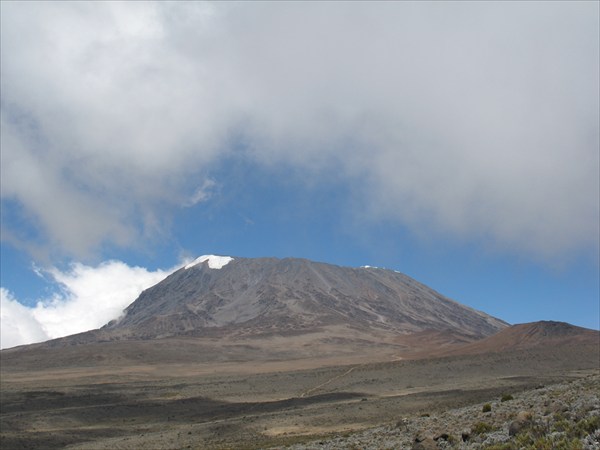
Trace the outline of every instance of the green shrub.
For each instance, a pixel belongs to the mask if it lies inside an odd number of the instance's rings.
[[[482,412],[487,413],[485,412],[490,412],[491,410],[491,404],[489,403],[485,403],[487,404],[484,404],[482,408]]]
[[[532,450],[582,450],[583,448],[582,443],[577,439],[568,440],[565,436],[557,439],[553,439],[549,437],[544,437],[536,439],[528,448]]]
[[[582,420],[578,422],[575,427],[576,431],[577,437],[582,437],[589,434],[593,433],[596,429],[600,428],[600,416],[594,416]]]
[[[571,427],[572,429],[571,423],[567,420],[563,418],[563,419],[558,420],[554,423],[553,427],[553,431],[558,432],[564,432],[568,434],[572,433],[571,432]]]
[[[581,441],[577,438],[571,439],[566,436],[556,436],[552,437],[548,436],[540,436],[536,437],[534,433],[528,432],[530,433],[522,433],[509,442],[496,444],[490,446],[486,446],[484,450],[582,450],[583,448]]]
[[[493,431],[494,428],[489,424],[485,422],[478,422],[473,425],[471,429],[473,434],[482,434],[487,433],[491,431]]]
[[[517,450],[515,446],[511,443],[503,443],[499,444],[493,444],[484,448],[487,450]]]
[[[455,436],[451,435],[450,434],[446,440],[446,441],[451,444],[457,444],[458,442],[458,440]]]
[[[514,399],[514,397],[510,394],[503,394],[501,397],[501,402],[509,401]]]

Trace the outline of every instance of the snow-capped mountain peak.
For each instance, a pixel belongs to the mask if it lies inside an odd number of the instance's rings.
[[[227,256],[208,255],[204,255],[197,258],[183,268],[188,269],[198,264],[200,264],[206,261],[208,262],[208,267],[212,269],[220,269],[226,265],[234,259],[234,258]]]
[[[188,270],[176,271],[158,284],[144,291],[126,310],[126,314],[120,321],[105,328],[105,332],[145,339],[181,335],[207,335],[217,330],[234,335],[269,335],[273,333],[315,333],[324,327],[378,330],[384,333],[392,332],[394,336],[428,330],[449,330],[473,338],[491,335],[506,326],[504,322],[455,302],[406,276],[382,269],[357,269],[293,258],[238,258],[230,265],[231,257],[205,255],[185,266]],[[211,270],[222,266],[224,270]]]

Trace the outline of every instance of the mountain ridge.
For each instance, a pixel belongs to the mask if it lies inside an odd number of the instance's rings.
[[[470,343],[460,348],[453,350],[447,354],[470,354],[495,353],[512,350],[529,349],[546,346],[571,346],[600,344],[600,331],[589,329],[558,321],[541,320],[534,322],[516,324],[502,330],[495,334],[481,340]]]
[[[328,325],[341,325],[390,331],[402,334],[418,332],[428,329],[448,329],[478,338],[488,336],[508,325],[507,323],[450,299],[419,282],[396,271],[366,267],[358,268],[344,267],[297,258],[244,258],[234,257],[219,269],[211,268],[209,259],[178,270],[156,285],[147,289],[127,308],[122,318],[103,327],[104,332],[124,335],[151,338],[210,332],[210,328],[253,328],[256,333],[301,331]]]
[[[164,357],[171,361],[189,359],[191,354],[200,361],[283,360],[305,360],[323,357],[328,360],[355,360],[362,357],[384,360],[421,358],[527,349],[547,345],[586,345],[598,340],[598,332],[558,322],[538,322],[510,326],[505,322],[450,299],[406,275],[393,270],[371,267],[344,267],[298,258],[247,258],[204,255],[177,270],[162,281],[144,291],[126,309],[120,320],[110,322],[101,328],[15,349],[31,350],[33,356],[47,348],[60,353],[61,349],[88,346],[80,355],[93,354],[101,360],[112,360],[111,352],[122,355],[116,359],[159,361]],[[167,349],[172,345],[179,347],[171,356]],[[78,358],[74,351],[72,361]]]

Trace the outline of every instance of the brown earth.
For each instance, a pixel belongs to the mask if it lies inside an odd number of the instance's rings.
[[[0,352],[0,447],[9,449],[32,448],[124,448],[257,448],[290,445],[397,422],[400,418],[434,414],[491,400],[505,393],[515,394],[536,387],[598,373],[600,348],[597,332],[588,333],[562,326],[557,327],[566,337],[551,331],[554,325],[541,323],[530,343],[508,348],[484,346],[485,353],[474,354],[470,343],[465,344],[468,352],[432,358],[399,359],[397,346],[380,346],[335,341],[325,345],[321,353],[299,337],[292,352],[297,359],[289,359],[284,346],[295,341],[290,337],[272,340],[273,352],[253,341],[246,345],[215,341],[175,339],[123,342],[102,342],[91,345],[65,347],[59,350],[32,346]],[[432,343],[451,345],[438,332],[409,338],[422,343],[430,337]],[[514,335],[529,335],[530,327],[512,328]],[[296,357],[304,344],[308,344],[303,357]],[[410,345],[405,337],[402,345]]]
[[[520,324],[509,327],[489,337],[462,347],[458,349],[452,349],[452,354],[471,354],[504,351],[512,349],[523,349],[538,346],[564,346],[591,345],[600,343],[600,334],[596,331],[575,326],[563,322],[545,321],[530,323]]]

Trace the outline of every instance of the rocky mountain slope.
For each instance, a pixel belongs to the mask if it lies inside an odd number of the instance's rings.
[[[197,262],[179,270],[157,285],[144,291],[126,310],[123,318],[106,326],[103,331],[111,335],[123,338],[158,338],[181,335],[212,335],[217,330],[227,330],[227,334],[252,335],[306,333],[332,326],[406,334],[431,330],[451,332],[473,339],[489,336],[508,325],[500,320],[451,300],[403,274],[388,270],[367,267],[359,268],[342,267],[300,259],[200,257]]]
[[[505,328],[493,335],[473,342],[466,342],[461,345],[448,346],[430,350],[421,355],[415,352],[414,357],[436,357],[458,355],[471,355],[535,349],[539,347],[544,348],[597,348],[600,344],[600,332],[593,330],[572,325],[564,322],[550,321],[539,321],[535,322],[514,325]],[[600,354],[597,359],[600,361]]]
[[[125,311],[122,317],[99,329],[24,347],[1,351],[3,363],[11,367],[34,367],[42,361],[48,367],[106,364],[118,365],[137,364],[242,362],[293,361],[314,367],[370,361],[390,361],[471,343],[492,335],[508,326],[505,322],[456,302],[401,273],[372,267],[350,268],[292,258],[236,258],[209,255],[200,257],[142,293]]]
[[[299,259],[209,257],[201,257],[175,272],[158,284],[144,291],[125,311],[121,318],[99,329],[46,342],[1,351],[4,367],[30,369],[41,364],[45,367],[76,367],[80,365],[178,364],[265,363],[287,364],[291,367],[321,367],[329,365],[494,353],[542,347],[597,348],[600,336],[598,332],[558,322],[539,322],[511,326],[500,320],[456,302],[401,273],[372,267],[349,268]]]

